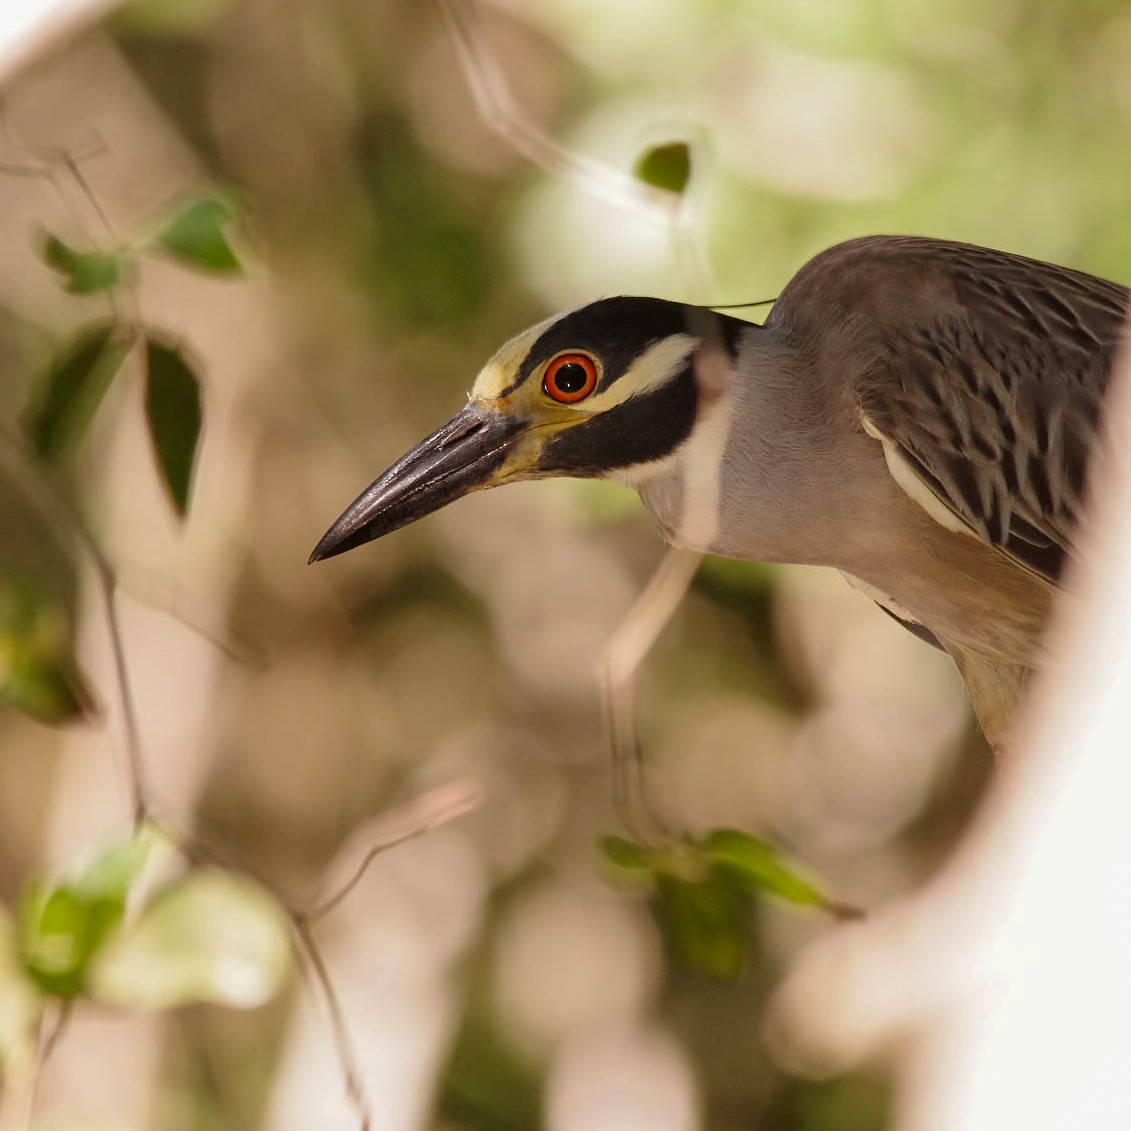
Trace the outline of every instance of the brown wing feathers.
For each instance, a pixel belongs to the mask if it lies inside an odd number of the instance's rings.
[[[1043,577],[1055,580],[1071,550],[1099,408],[1128,304],[1128,289],[1092,276],[1032,260],[967,245],[906,237],[874,237],[843,245],[818,258],[797,277],[800,295],[792,283],[773,314],[789,321],[789,301],[804,297],[806,279],[847,317],[863,323],[869,339],[855,391],[869,425],[894,444],[917,477],[976,533]],[[820,276],[837,274],[836,284]]]

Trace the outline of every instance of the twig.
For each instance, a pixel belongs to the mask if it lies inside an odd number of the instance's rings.
[[[103,206],[91,187],[87,178],[81,167],[79,159],[74,154],[64,154],[59,162],[69,174],[100,223],[109,239],[116,245],[119,241],[119,236]]]
[[[233,861],[229,852],[218,850],[206,843],[200,832],[181,833],[166,822],[152,822],[193,868],[212,867],[239,873],[262,887],[284,914],[290,926],[300,975],[316,997],[321,997],[330,1022],[332,1038],[347,1096],[358,1113],[360,1131],[371,1131],[372,1115],[359,1068],[356,1054],[336,989],[312,932],[312,920],[306,912],[293,906],[273,882],[245,863]]]
[[[333,981],[312,933],[311,923],[304,914],[291,910],[289,914],[298,951],[305,959],[305,963],[299,962],[299,969],[307,971],[312,977],[326,1008],[337,1055],[345,1084],[346,1094],[358,1115],[360,1131],[370,1131],[373,1123],[371,1107],[365,1091],[352,1040]]]
[[[374,859],[381,853],[463,815],[479,803],[480,793],[477,783],[467,780],[447,783],[377,817],[364,837],[368,846],[360,862],[351,869],[346,880],[309,909],[296,908],[273,883],[246,864],[233,862],[228,854],[209,846],[198,832],[181,833],[165,822],[151,821],[193,867],[210,866],[241,873],[260,885],[274,900],[290,924],[299,961],[297,967],[316,996],[320,996],[325,1007],[347,1097],[359,1116],[359,1131],[368,1131],[372,1126],[372,1109],[366,1094],[353,1043],[336,988],[313,935],[314,923],[344,900],[356,886]]]
[[[83,162],[108,151],[105,141],[97,134],[85,145],[68,150],[39,151],[19,144],[14,140],[2,101],[0,101],[0,129],[6,149],[26,155],[15,162],[0,163],[0,175],[42,179],[51,185],[68,211],[75,217],[87,236],[95,243],[100,242],[91,236],[84,213],[87,209],[96,219],[111,247],[119,248],[122,241],[82,168]],[[141,329],[141,318],[138,297],[133,285],[120,281],[105,294],[115,316],[123,325]],[[78,201],[68,190],[69,184],[78,190]]]
[[[69,1000],[59,1002],[52,1018],[49,1026],[41,1036],[41,1046],[39,1055],[41,1069],[46,1066],[55,1048],[67,1029],[71,1018],[73,1003]]]
[[[366,845],[357,861],[346,870],[346,877],[302,914],[310,922],[325,915],[342,902],[356,887],[375,858],[387,850],[424,834],[465,814],[479,804],[481,792],[477,783],[469,779],[451,782],[430,791],[396,809],[380,815],[350,840]],[[341,856],[357,856],[347,848]]]
[[[119,562],[115,568],[118,589],[120,593],[156,612],[167,616],[208,643],[233,662],[260,671],[269,670],[270,663],[264,651],[248,641],[227,632],[221,626],[204,624],[204,616],[198,611],[186,611],[185,604],[195,596],[177,581],[135,563]],[[156,594],[159,588],[165,589],[165,597]]]
[[[91,560],[102,603],[122,719],[123,738],[122,749],[134,830],[149,822],[159,829],[193,867],[208,863],[248,876],[270,894],[290,922],[304,973],[308,963],[314,986],[324,999],[332,1025],[334,1042],[349,1097],[359,1114],[361,1131],[369,1131],[372,1120],[339,1000],[304,913],[292,907],[274,886],[247,866],[235,866],[204,844],[198,834],[181,834],[153,816],[137,714],[117,602],[120,586],[117,573],[88,527],[53,481],[32,461],[25,446],[7,426],[0,424],[0,458],[10,465],[14,481],[32,505],[42,513],[53,537],[64,550],[70,551],[70,531]],[[53,185],[68,206],[77,211],[65,188],[69,180],[77,189],[112,243],[120,242],[110,220],[78,164],[83,155],[75,153],[36,157],[29,164],[0,165],[0,173],[40,178]],[[12,1087],[3,1106],[3,1127],[26,1131],[32,1125],[41,1068],[65,1030],[69,1010],[61,1007],[52,1028],[37,1041],[33,1062],[25,1074],[26,1086],[17,1093]],[[137,294],[131,286],[113,300],[115,315],[123,321],[122,298],[126,300],[125,320],[140,329],[142,322]],[[172,611],[171,615],[222,647],[223,643]],[[358,876],[333,898],[336,904],[355,885]],[[367,855],[363,868],[387,845],[377,845]],[[433,816],[432,825],[449,818],[441,814]],[[67,182],[60,177],[60,168],[67,174]]]
[[[649,219],[665,225],[670,224],[677,198],[670,193],[654,189],[628,174],[562,146],[528,119],[515,98],[503,73],[482,32],[476,7],[467,0],[434,0],[454,44],[480,118],[484,125],[534,165],[550,173],[577,182],[590,196],[645,215]]]
[[[664,833],[663,824],[647,801],[639,741],[635,720],[635,676],[640,666],[683,598],[703,555],[669,547],[645,588],[624,618],[602,656],[600,672],[613,759],[613,790],[614,804],[628,827],[645,840],[653,839],[636,822],[633,808],[634,796],[640,803],[642,814],[655,831]]]
[[[692,302],[705,303],[709,290],[709,272],[690,225],[685,196],[651,188],[637,178],[564,147],[529,121],[519,106],[479,26],[477,9],[472,0],[435,0],[454,43],[481,121],[504,141],[544,172],[577,182],[589,195],[644,214],[670,228],[673,251]],[[701,556],[669,547],[645,589],[606,647],[599,669],[612,757],[614,806],[630,831],[646,840],[662,829],[662,822],[649,804],[635,717],[635,673],[685,595]]]
[[[151,819],[151,823],[175,848],[192,868],[211,867],[241,874],[259,885],[273,899],[288,921],[300,976],[316,997],[321,997],[330,1022],[332,1038],[347,1096],[358,1113],[360,1131],[371,1131],[372,1115],[360,1073],[356,1054],[335,987],[312,932],[312,919],[306,912],[292,906],[275,884],[245,863],[234,861],[228,852],[223,852],[207,844],[199,832],[181,833],[167,822]]]
[[[64,1032],[71,1016],[71,1002],[59,1002],[50,1015],[41,1016],[33,1037],[29,1034],[28,1051],[25,1059],[21,1058],[20,1063],[8,1065],[4,1081],[6,1086],[0,1099],[0,1131],[31,1131],[33,1124],[43,1072],[58,1041]]]
[[[124,749],[127,765],[133,823],[137,829],[145,822],[149,811],[147,777],[134,698],[128,671],[124,644],[117,608],[117,586],[114,573],[91,538],[87,535],[88,550],[94,553],[97,572],[99,573],[113,660],[121,701],[125,736]]]
[[[64,550],[71,549],[64,531],[71,530],[92,562],[103,606],[105,627],[111,648],[113,668],[122,718],[123,737],[122,754],[125,767],[132,819],[136,828],[146,820],[149,811],[146,773],[134,698],[127,666],[124,643],[116,601],[117,585],[114,570],[86,525],[51,480],[32,464],[22,444],[6,425],[0,425],[0,452],[13,472],[13,480],[44,517],[53,537]]]

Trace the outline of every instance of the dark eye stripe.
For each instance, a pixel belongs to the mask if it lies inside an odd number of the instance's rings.
[[[619,296],[599,300],[569,313],[550,325],[533,346],[520,367],[515,380],[501,395],[512,393],[550,358],[568,351],[588,352],[601,359],[603,369],[596,391],[604,391],[628,370],[633,360],[649,345],[662,338],[685,332],[684,304],[646,297]]]
[[[514,381],[498,395],[507,396],[514,392],[548,360],[567,351],[587,352],[601,359],[602,369],[595,392],[604,392],[630,369],[633,361],[650,346],[663,339],[681,334],[702,335],[702,318],[709,317],[716,321],[728,352],[734,357],[740,335],[751,324],[702,308],[654,298],[619,296],[602,299],[566,314],[550,324],[532,346],[519,367]]]
[[[653,392],[642,394],[562,430],[547,443],[539,457],[538,466],[543,470],[569,474],[592,475],[662,458],[675,450],[689,435],[694,421],[697,399],[693,374],[689,367],[674,379]]]

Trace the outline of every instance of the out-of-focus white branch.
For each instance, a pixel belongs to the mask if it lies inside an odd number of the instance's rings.
[[[1126,1129],[1131,1109],[1131,905],[1127,890],[1131,864],[1131,350],[1124,347],[1117,362],[1092,477],[1094,499],[1081,543],[1082,555],[1050,630],[1047,664],[1018,724],[1008,757],[967,840],[949,867],[921,894],[818,942],[802,959],[780,992],[769,1033],[780,1055],[795,1066],[833,1072],[898,1046],[901,1050],[899,1125],[909,1131],[999,1131],[1007,1126],[1039,1131]]]
[[[457,52],[481,121],[491,130],[534,165],[550,173],[574,182],[589,195],[635,212],[664,225],[670,224],[678,203],[677,196],[652,188],[630,175],[563,146],[531,122],[513,95],[506,77],[482,35],[476,8],[464,0],[435,0]]]
[[[118,5],[118,0],[6,0],[0,7],[0,84],[7,83],[19,69],[43,54],[59,41],[93,23]]]

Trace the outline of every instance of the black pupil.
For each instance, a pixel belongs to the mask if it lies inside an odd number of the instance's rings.
[[[588,373],[584,366],[575,362],[569,362],[558,368],[554,373],[553,382],[558,391],[565,394],[573,394],[583,390],[588,380]]]

